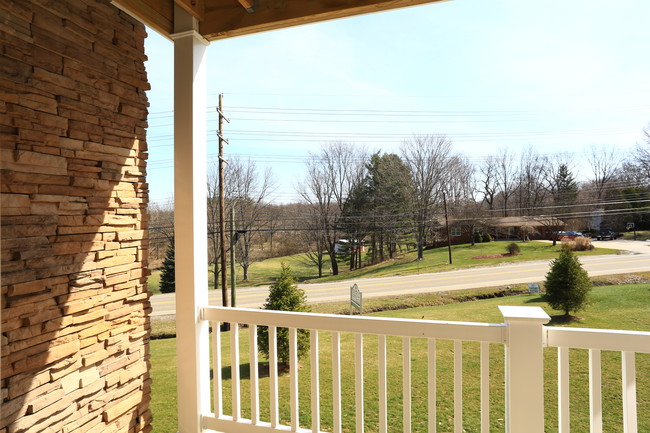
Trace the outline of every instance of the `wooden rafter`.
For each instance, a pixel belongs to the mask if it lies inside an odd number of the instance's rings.
[[[174,24],[173,12],[175,3],[197,19],[200,24],[200,32],[207,40],[214,40],[304,24],[351,16],[431,3],[446,0],[113,0],[113,3],[124,9],[158,31],[167,36],[172,35]]]
[[[205,8],[205,0],[175,0],[173,1],[185,10],[185,11],[194,16],[197,20],[202,21],[204,20]]]
[[[248,12],[253,12],[254,10],[254,4],[252,0],[238,0],[242,7]]]
[[[310,0],[256,0],[254,13],[247,13],[238,5],[233,2],[221,0],[208,0],[206,4],[205,19],[201,24],[201,32],[206,39],[213,40],[254,33],[298,25],[363,14],[436,2],[442,0],[322,0],[318,1]]]

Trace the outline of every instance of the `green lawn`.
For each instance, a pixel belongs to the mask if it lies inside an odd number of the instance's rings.
[[[396,259],[372,266],[353,271],[349,271],[347,262],[340,262],[339,276],[329,276],[329,263],[324,268],[324,277],[319,279],[316,266],[307,263],[302,254],[270,259],[253,263],[249,270],[249,281],[242,281],[241,267],[237,267],[237,285],[241,287],[271,285],[280,271],[282,261],[289,265],[298,282],[324,282],[360,278],[405,275],[429,272],[438,272],[461,268],[490,265],[508,262],[515,262],[555,258],[559,251],[559,244],[555,246],[546,242],[517,242],[520,249],[519,255],[507,257],[487,258],[475,258],[478,257],[505,253],[509,241],[498,241],[487,243],[480,243],[473,246],[469,244],[452,246],[452,256],[453,264],[449,265],[448,248],[442,248],[424,250],[424,259],[420,261],[416,260],[416,252],[406,253]],[[149,278],[147,287],[155,294],[159,292],[160,271],[155,270]],[[580,255],[614,254],[618,250],[598,248],[590,251],[576,253]],[[209,287],[213,288],[213,274],[209,273]]]
[[[447,247],[424,250],[424,260],[418,261],[416,252],[409,253],[398,259],[367,267],[352,272],[341,269],[339,276],[330,276],[317,280],[321,282],[344,280],[353,278],[376,277],[402,275],[409,275],[427,272],[439,272],[462,268],[493,265],[500,263],[508,263],[556,258],[560,249],[560,243],[554,246],[550,243],[533,241],[527,242],[516,242],[520,249],[520,254],[513,256],[486,258],[479,257],[504,254],[511,241],[496,241],[487,243],[480,243],[473,246],[466,244],[452,246],[452,258],[453,264],[449,265],[449,255]],[[617,250],[602,248],[597,248],[591,251],[577,252],[577,255],[615,254]]]
[[[636,239],[639,240],[646,240],[650,239],[650,230],[637,230],[636,233]],[[631,231],[625,231],[621,232],[621,236],[620,239],[630,240],[634,240],[634,237],[635,233],[632,229]]]
[[[650,331],[650,284],[595,287],[592,294],[592,306],[579,314],[584,319],[569,326]],[[502,319],[497,305],[517,305],[540,306],[552,315],[560,313],[549,309],[538,295],[519,295],[461,303],[376,313],[381,316],[425,319],[475,321],[501,323]],[[174,356],[175,339],[151,341],[153,389],[152,405],[155,432],[176,432]],[[620,353],[603,352],[604,432],[622,432]],[[437,407],[438,432],[453,431],[453,403],[450,397],[453,392],[453,362],[452,341],[437,341],[437,374],[439,399]],[[586,364],[587,356],[585,350],[571,350],[571,429],[578,432],[588,431],[588,385]],[[479,427],[478,398],[478,344],[465,342],[463,346],[464,408],[464,431],[477,432]],[[426,431],[426,342],[415,338],[412,343],[413,417],[413,431]],[[389,431],[401,431],[402,386],[401,381],[401,340],[389,338],[388,369]],[[367,334],[364,338],[365,363],[365,411],[366,431],[377,431],[377,340]],[[491,432],[504,432],[503,347],[494,343],[490,348]],[[346,432],[354,432],[354,384],[352,364],[353,335],[345,333],[341,340],[342,351],[343,427]],[[640,353],[637,357],[637,395],[640,433],[650,431],[650,361],[650,355]],[[330,430],[332,413],[331,390],[330,334],[323,331],[320,335],[322,422],[324,430]],[[556,349],[548,348],[545,353],[547,431],[557,431]],[[302,361],[300,376],[300,423],[307,428],[310,423],[309,358]],[[249,417],[248,349],[247,332],[241,332],[242,395],[243,415]],[[268,420],[268,378],[262,377],[260,384],[262,419]],[[228,336],[224,334],[224,378],[230,375]],[[289,398],[281,398],[281,421],[289,423]],[[230,412],[230,380],[224,380],[225,414]],[[288,375],[280,377],[280,395],[288,395]]]

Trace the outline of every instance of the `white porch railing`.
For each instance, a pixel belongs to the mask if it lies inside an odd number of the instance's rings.
[[[541,433],[549,429],[544,410],[544,347],[558,347],[558,427],[560,433],[569,432],[569,348],[589,349],[589,399],[591,432],[602,432],[602,394],[600,352],[604,350],[622,352],[622,407],[624,433],[639,432],[636,393],[635,353],[650,353],[650,333],[550,327],[543,326],[550,318],[538,307],[500,307],[505,323],[498,324],[395,319],[371,317],[327,315],[213,307],[204,307],[201,319],[211,322],[212,333],[213,413],[201,413],[202,426],[207,430],[235,432],[303,431],[319,432],[326,411],[328,429],[336,433],[346,430],[388,432],[435,431],[479,431],[483,433],[494,431]],[[269,344],[268,381],[262,393],[260,386],[257,334],[257,326],[268,326]],[[289,328],[290,353],[288,386],[279,374],[276,335],[278,328]],[[298,360],[298,329],[310,332],[309,371],[300,372]],[[248,359],[250,389],[242,391],[242,358]],[[319,340],[322,335],[331,340],[331,359],[321,357],[322,345]],[[230,343],[221,342],[220,323],[231,323]],[[447,403],[452,403],[450,420],[436,418]],[[449,359],[450,378],[440,371],[441,358]],[[367,412],[369,393],[377,404],[376,415]],[[463,372],[467,378],[478,377],[477,385],[464,388]],[[398,398],[390,395],[389,386],[401,382]],[[331,387],[331,396],[325,402],[321,399],[324,384]],[[231,373],[229,391],[224,392],[224,371]],[[364,350],[371,338],[376,338],[376,350],[373,341],[371,357]],[[412,393],[415,386],[426,398],[414,399]],[[464,412],[472,414],[473,424],[469,427]],[[443,380],[451,391],[440,393]],[[248,344],[248,353],[240,354],[240,346]],[[490,356],[490,351],[505,354],[505,363],[502,356]],[[491,418],[490,413],[502,414],[502,419]],[[331,375],[322,367],[331,363]],[[401,358],[401,366],[388,365]],[[401,349],[401,356],[387,356]],[[346,351],[354,352],[353,361]],[[342,354],[347,362],[342,366]],[[310,410],[300,410],[301,404]]]

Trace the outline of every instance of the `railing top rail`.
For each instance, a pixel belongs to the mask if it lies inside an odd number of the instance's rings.
[[[565,328],[549,327],[545,326],[544,330],[546,337],[546,346],[551,347],[563,347],[587,349],[637,352],[641,353],[650,353],[650,332],[637,331],[609,330],[582,328]]]
[[[202,316],[204,320],[252,324],[259,325],[330,331],[346,332],[419,338],[432,338],[503,343],[505,342],[504,324],[423,320],[323,314],[290,312],[209,306],[202,309]]]

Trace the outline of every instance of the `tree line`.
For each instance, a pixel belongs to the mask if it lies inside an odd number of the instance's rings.
[[[645,138],[632,153],[623,156],[615,147],[595,146],[579,157],[566,153],[547,155],[528,147],[517,153],[503,147],[494,155],[475,160],[455,150],[451,139],[443,135],[416,135],[403,143],[397,153],[370,152],[354,143],[334,142],[322,145],[319,151],[311,154],[298,190],[301,201],[280,205],[269,202],[275,187],[270,169],[262,170],[252,161],[232,158],[227,162],[225,178],[226,215],[235,214],[235,257],[246,281],[251,263],[270,257],[301,253],[306,261],[318,267],[320,277],[329,268],[329,273],[337,275],[343,261],[352,269],[390,259],[406,248],[415,248],[422,259],[423,250],[447,239],[442,229],[445,203],[453,224],[468,233],[485,230],[486,222],[510,216],[531,217],[553,229],[559,229],[561,223],[575,229],[624,228],[625,222],[634,222],[637,229],[650,229],[650,126],[644,130]],[[208,178],[208,207],[209,257],[216,285],[220,274],[218,175],[214,167]],[[172,238],[173,214],[170,206],[153,206],[151,210],[150,236],[153,250],[157,240],[164,243]],[[581,167],[587,180],[578,181],[577,167]]]

